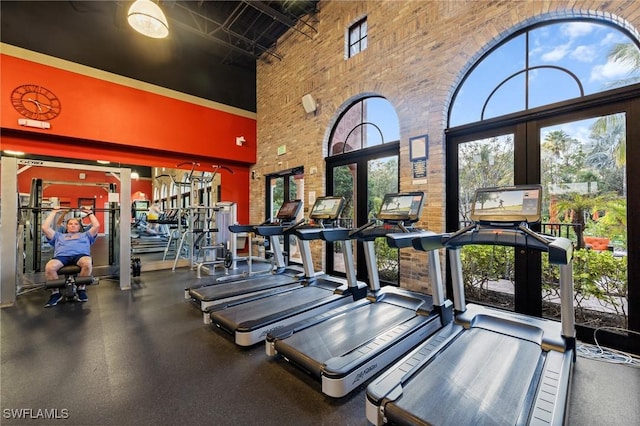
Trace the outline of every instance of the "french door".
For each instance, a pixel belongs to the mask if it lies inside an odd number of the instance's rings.
[[[266,193],[265,214],[265,218],[273,220],[276,216],[279,209],[284,202],[297,199],[304,200],[304,167],[298,167],[265,176]],[[284,252],[287,253],[288,261],[292,263],[301,263],[302,259],[297,244],[297,238],[293,235],[289,235],[287,239],[281,235],[280,240]],[[298,219],[302,218],[304,214],[304,209],[301,209],[298,215]]]
[[[466,222],[473,191],[480,187],[519,184],[543,184],[543,219],[533,230],[571,239],[574,243],[574,273],[578,337],[592,337],[593,328],[608,327],[638,329],[639,307],[633,296],[640,292],[632,277],[638,277],[635,263],[627,261],[637,250],[637,242],[630,236],[639,231],[637,221],[627,221],[627,212],[631,212],[638,199],[638,174],[631,171],[639,165],[631,159],[631,153],[638,148],[630,146],[639,133],[637,100],[604,102],[596,99],[591,102],[585,101],[582,108],[566,108],[502,121],[494,120],[475,130],[470,127],[449,130],[447,140],[447,230],[456,230]],[[549,265],[546,255],[519,249],[496,247],[465,247],[463,272],[466,276],[465,289],[470,300],[536,316],[554,318],[559,315],[556,267]],[[632,345],[633,338],[629,334],[627,344]]]
[[[364,224],[376,214],[384,194],[398,192],[399,187],[398,152],[399,143],[390,143],[362,150],[327,158],[327,194],[342,196],[346,199],[346,206],[341,216],[341,226],[355,228]],[[327,244],[327,257],[326,261],[328,273],[345,277],[345,267],[342,256],[342,244],[352,244],[357,277],[360,281],[368,281],[364,252],[362,246],[354,241]],[[381,285],[398,285],[398,250],[389,248],[383,238],[375,241],[375,251],[379,262]]]

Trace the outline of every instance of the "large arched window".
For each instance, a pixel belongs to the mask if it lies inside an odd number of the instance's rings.
[[[515,34],[485,54],[473,67],[457,90],[449,117],[449,127],[453,127],[577,98],[636,83],[640,81],[640,54],[637,46],[627,34],[619,29],[601,21],[589,20],[568,20],[535,26]]]
[[[329,156],[339,155],[356,150],[368,148],[390,142],[396,142],[400,139],[398,118],[394,108],[384,97],[368,97],[357,101],[348,107],[341,115],[332,130],[329,148]]]
[[[640,327],[640,274],[637,239],[629,237],[640,232],[640,224],[626,218],[640,207],[640,185],[637,141],[640,137],[640,52],[637,32],[620,22],[597,20],[588,15],[582,18],[536,22],[509,35],[480,54],[469,65],[452,94],[447,133],[447,229],[456,230],[467,218],[470,196],[477,187],[517,184],[542,184],[544,207],[540,231],[570,237],[575,243],[576,310],[578,339],[592,340],[595,327],[615,327],[638,331]],[[469,298],[479,303],[494,304],[527,314],[552,318],[558,317],[556,272],[544,255],[504,250],[469,247],[465,255]],[[600,341],[624,349],[638,344],[632,334],[603,333]]]
[[[355,226],[364,224],[377,210],[385,193],[397,192],[399,188],[399,174],[398,163],[400,134],[398,117],[393,106],[383,97],[371,95],[363,95],[345,103],[331,130],[328,146],[327,169],[327,194],[342,196],[348,201],[342,215],[343,226]],[[382,284],[398,284],[398,255],[397,250],[388,249],[385,240],[381,239],[375,243]],[[342,260],[341,245],[330,245],[327,251],[327,269],[329,273],[344,274],[345,268]],[[368,279],[365,262],[357,260],[365,258],[360,249],[354,251],[358,278],[362,280]]]

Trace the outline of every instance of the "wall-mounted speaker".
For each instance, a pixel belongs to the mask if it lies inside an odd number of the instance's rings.
[[[311,94],[305,94],[302,98],[302,104],[304,109],[306,113],[310,113],[315,112],[317,108],[317,104],[315,100]]]

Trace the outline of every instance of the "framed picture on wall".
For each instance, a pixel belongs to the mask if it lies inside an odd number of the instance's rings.
[[[421,135],[421,136],[410,138],[409,144],[410,152],[410,160],[412,165],[413,179],[426,179],[427,175],[428,144],[428,135]]]
[[[410,138],[409,144],[410,152],[410,160],[413,161],[428,160],[428,136],[426,135]]]

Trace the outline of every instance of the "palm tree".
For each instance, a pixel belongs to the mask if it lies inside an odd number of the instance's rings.
[[[628,77],[626,78],[615,81],[609,83],[609,86],[614,87],[620,87],[636,83],[640,81],[640,76],[637,75],[637,72],[640,68],[640,51],[634,43],[618,43],[613,47],[608,56],[608,59],[614,62],[617,62],[622,65],[629,65],[629,70]]]
[[[559,213],[569,213],[573,214],[573,222],[578,224],[580,229],[578,237],[578,248],[584,248],[585,246],[583,235],[586,225],[586,215],[593,210],[600,210],[606,208],[612,197],[608,194],[595,195],[591,194],[585,194],[574,192],[568,192],[559,197],[556,204],[556,207]]]
[[[547,150],[551,154],[559,160],[561,160],[569,147],[571,143],[572,137],[563,130],[555,130],[548,133],[545,137],[543,143],[543,148]]]
[[[625,114],[621,113],[602,117],[597,120],[592,127],[592,131],[597,135],[604,135],[608,134],[615,135],[613,142],[612,150],[616,163],[618,167],[625,168],[626,164],[626,119]],[[637,74],[640,69],[640,51],[634,43],[619,43],[614,46],[608,55],[608,59],[619,64],[629,66],[629,72],[627,77],[616,81],[610,82],[609,84],[610,88],[621,87],[636,83],[640,81],[640,76]],[[623,186],[626,185],[626,179],[623,179]],[[623,191],[626,195],[626,186]]]
[[[591,153],[586,161],[597,167],[610,167],[615,165],[620,168],[625,166],[626,162],[626,122],[624,112],[601,117],[592,124],[591,131],[591,138],[596,141]],[[609,159],[613,159],[615,164],[609,164]]]
[[[577,150],[572,149],[576,146],[576,139],[573,138],[563,130],[555,130],[548,133],[545,137],[542,143],[542,151],[543,159],[546,159],[546,167],[549,171],[548,175],[551,179],[551,183],[555,185],[567,182],[567,178],[566,174],[569,170],[570,163],[574,160],[573,156]]]

